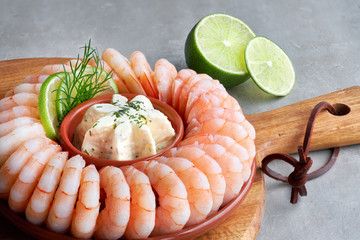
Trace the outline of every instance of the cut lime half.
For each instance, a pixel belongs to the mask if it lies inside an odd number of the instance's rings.
[[[110,94],[119,93],[117,86],[115,82],[112,77],[108,75],[108,73],[103,70],[99,68],[91,67],[87,67],[82,75],[83,77],[80,81],[76,82],[73,88],[71,88],[71,93],[67,96],[64,92],[70,92],[69,86],[72,84],[66,84],[66,81],[62,81],[59,86],[59,91],[57,91],[55,104],[56,108],[57,115],[60,120],[62,120],[68,112],[65,107],[64,102],[67,104],[67,102],[61,99],[70,99],[71,101],[75,98],[78,104],[90,99],[91,97],[88,96],[89,92],[89,81],[96,81],[99,83],[104,82],[100,87],[105,88],[108,90],[102,91],[92,97],[97,97],[97,96]],[[69,73],[68,77],[70,82],[73,81],[74,75]],[[87,79],[87,76],[93,76],[92,79]],[[79,89],[82,92],[78,92]],[[77,104],[73,106],[74,108]],[[97,78],[97,80],[93,79]]]
[[[252,39],[248,44],[245,51],[245,55],[246,65],[251,76],[254,81],[263,91],[276,96],[284,96],[289,94],[293,89],[295,82],[295,72],[292,64],[289,58],[286,54],[280,47],[270,40],[264,37],[259,36]]]
[[[239,19],[229,15],[216,13],[216,14],[208,15],[201,19],[193,28],[186,39],[185,48],[185,54],[186,62],[189,68],[193,69],[199,73],[205,73],[218,80],[226,87],[231,87],[239,84],[247,80],[249,77],[246,66],[244,57],[246,45],[255,35],[253,31],[243,22]]]
[[[64,73],[57,73],[50,76],[45,80],[40,89],[38,105],[40,119],[45,131],[47,136],[51,139],[56,140],[57,138],[59,125],[56,110],[55,101],[57,93],[55,91],[59,86],[64,75]]]

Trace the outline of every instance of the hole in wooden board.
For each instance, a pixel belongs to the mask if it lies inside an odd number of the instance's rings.
[[[336,110],[337,114],[337,116],[340,116],[347,115],[349,112],[350,114],[351,108],[345,104],[339,103],[337,103],[333,105]]]

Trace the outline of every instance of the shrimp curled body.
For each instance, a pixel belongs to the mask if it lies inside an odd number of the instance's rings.
[[[123,172],[118,168],[112,166],[108,166],[100,169],[100,185],[101,189],[104,189],[106,195],[105,202],[105,208],[101,211],[97,220],[95,231],[95,238],[104,239],[117,239],[121,237],[124,233],[130,217],[130,192],[129,187],[125,179]]]
[[[153,160],[149,161],[143,161],[133,164],[133,166],[146,174],[149,178],[151,184],[159,196],[158,199],[160,206],[156,210],[156,217],[154,230],[152,235],[156,235],[170,233],[178,231],[182,229],[190,217],[190,208],[186,189],[183,183],[175,173],[173,169],[166,165]]]
[[[72,235],[78,238],[91,238],[95,230],[96,221],[99,214],[100,202],[99,203],[100,193],[100,181],[99,174],[94,165],[89,165],[83,169],[80,184],[78,200],[76,204],[76,208],[73,215],[71,226],[71,231]]]
[[[126,238],[133,239],[142,239],[146,238],[150,235],[154,228],[155,224],[155,217],[156,201],[155,196],[153,191],[148,177],[142,172],[138,170],[132,166],[127,166],[121,168],[125,176],[130,188],[131,199],[130,206],[130,217],[128,225],[126,229],[125,234]]]
[[[68,158],[68,152],[58,152],[51,158],[46,167],[40,179],[36,188],[33,193],[29,202],[26,208],[25,215],[28,221],[34,224],[39,225],[43,224],[45,221],[56,189],[60,180],[61,174],[64,167],[65,163]]]
[[[74,209],[75,203],[77,199],[81,176],[83,167],[85,166],[85,162],[81,156],[77,155],[69,159],[66,163],[61,177],[59,186],[57,190],[51,207],[49,213],[46,223],[47,228],[55,232],[62,233],[67,232],[70,227],[72,216]]]

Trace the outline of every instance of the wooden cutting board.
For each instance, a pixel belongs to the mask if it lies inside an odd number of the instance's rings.
[[[360,121],[358,120],[360,116],[360,87],[357,86],[332,93],[263,113],[246,115],[247,119],[253,124],[256,130],[256,141],[257,153],[256,157],[257,169],[253,184],[248,194],[245,199],[237,209],[223,222],[199,238],[200,239],[255,239],[259,230],[261,224],[264,211],[265,201],[265,188],[264,175],[259,167],[263,157],[270,153],[279,152],[291,153],[296,152],[296,147],[302,144],[304,134],[308,118],[313,107],[318,103],[322,101],[326,101],[334,104],[345,113],[350,110],[345,116],[334,116],[325,111],[320,113],[316,121],[312,143],[312,150],[324,149],[339,146],[351,145],[360,143]],[[61,59],[57,58],[34,58],[32,59],[21,59],[4,61],[0,62],[0,98],[3,98],[6,91],[11,89],[21,83],[24,78],[29,75],[36,75],[43,66],[49,64],[61,63]],[[0,216],[0,230],[2,237],[9,239],[17,239],[27,237],[21,232],[14,229],[16,228],[2,216]],[[345,107],[340,104],[346,104],[349,108]]]

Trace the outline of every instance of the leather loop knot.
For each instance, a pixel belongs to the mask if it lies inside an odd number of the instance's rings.
[[[282,153],[277,153],[271,154],[265,157],[262,161],[262,169],[264,173],[273,178],[277,180],[289,183],[292,187],[291,197],[290,202],[294,204],[297,203],[298,193],[301,196],[307,196],[307,191],[305,185],[306,181],[310,180],[322,175],[330,169],[334,164],[339,153],[340,147],[334,148],[333,152],[331,156],[325,165],[319,169],[309,174],[308,172],[312,165],[313,161],[308,155],[310,148],[310,142],[315,119],[319,112],[323,109],[327,109],[331,114],[335,115],[337,114],[335,108],[330,104],[326,102],[321,102],[315,106],[310,116],[305,134],[303,146],[298,146],[299,161],[290,155]],[[287,177],[283,176],[277,172],[269,168],[268,165],[272,160],[281,160],[286,162],[294,167],[294,171]]]
[[[310,168],[312,164],[312,162],[311,158],[308,158],[308,162],[303,165],[299,164],[300,167],[295,169],[289,176],[288,179],[289,184],[293,186],[294,187],[299,187],[305,185],[308,176],[307,173]]]

